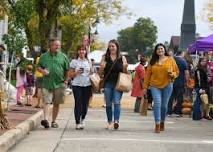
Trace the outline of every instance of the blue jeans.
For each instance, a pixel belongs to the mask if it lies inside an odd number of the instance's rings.
[[[170,84],[166,86],[167,87],[161,89],[154,87],[150,87],[150,88],[152,95],[154,103],[154,113],[155,123],[158,124],[165,121],[165,119],[167,112],[168,102],[172,92],[173,88],[173,83],[170,83]]]
[[[120,103],[122,96],[123,92],[121,92],[115,89],[116,84],[111,82],[106,82],[105,85],[104,92],[106,103],[106,111],[108,122],[109,123],[111,123],[113,119],[112,114],[113,112],[112,107],[113,102],[114,104],[114,122],[119,122],[121,108],[120,107]]]

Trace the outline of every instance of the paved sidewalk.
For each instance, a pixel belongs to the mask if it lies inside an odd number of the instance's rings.
[[[38,109],[31,107],[24,107],[26,106],[21,107],[14,105],[12,106],[10,106],[9,111],[5,112],[5,114],[10,124],[10,128],[12,129],[16,127],[16,126],[29,118],[35,114],[42,109]],[[10,130],[0,130],[0,136],[4,133]]]
[[[10,124],[10,129],[4,130],[0,130],[0,152],[2,152],[6,151],[13,146],[22,139],[33,129],[39,124],[40,124],[40,120],[42,116],[43,113],[41,109],[34,108],[35,105],[31,106],[17,106],[11,103],[10,102],[9,110],[5,112],[5,114]],[[35,104],[37,103],[35,102],[34,102]]]
[[[140,151],[149,152],[178,152],[182,151],[187,152],[212,152],[213,146],[213,121],[208,121],[204,120],[198,121],[192,121],[189,117],[181,118],[168,118],[166,125],[166,131],[159,134],[153,132],[154,123],[151,111],[145,118],[131,111],[134,111],[124,105],[122,110],[120,124],[120,129],[117,131],[105,129],[106,119],[105,109],[101,108],[97,105],[98,108],[90,108],[86,120],[86,129],[79,131],[75,130],[75,124],[72,104],[73,106],[73,101],[72,97],[69,97],[69,101],[64,104],[57,121],[60,125],[60,128],[56,129],[50,129],[48,130],[44,129],[40,126],[29,134],[26,138],[10,150],[10,152],[24,152],[22,151],[35,152],[39,151],[46,152],[102,152],[142,152]],[[124,96],[124,99],[131,99],[127,96]],[[100,100],[96,101],[100,103]]]

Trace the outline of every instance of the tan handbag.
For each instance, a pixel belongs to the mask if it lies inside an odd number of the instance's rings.
[[[94,92],[98,92],[99,91],[100,77],[97,73],[94,73],[89,76],[90,77],[91,85],[92,83],[92,88]]]
[[[132,79],[130,74],[120,72],[118,78],[116,86],[116,90],[124,92],[129,92],[132,88]]]
[[[204,93],[200,95],[201,100],[204,104],[208,104],[209,103],[208,100],[208,95],[205,93]]]

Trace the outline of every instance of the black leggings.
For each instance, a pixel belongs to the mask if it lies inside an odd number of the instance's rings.
[[[91,86],[83,87],[77,86],[73,86],[73,91],[75,102],[75,106],[74,111],[76,124],[79,124],[81,119],[85,119],[87,113],[89,100],[91,96]]]

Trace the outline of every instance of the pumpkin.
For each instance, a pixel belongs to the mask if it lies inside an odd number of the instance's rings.
[[[183,102],[182,105],[183,108],[192,108],[192,103],[188,102]]]
[[[190,115],[192,111],[192,109],[190,108],[183,108],[182,111],[182,113],[186,115]]]
[[[193,89],[195,86],[195,80],[191,78],[189,78],[189,80],[187,82],[187,87],[191,89]]]

